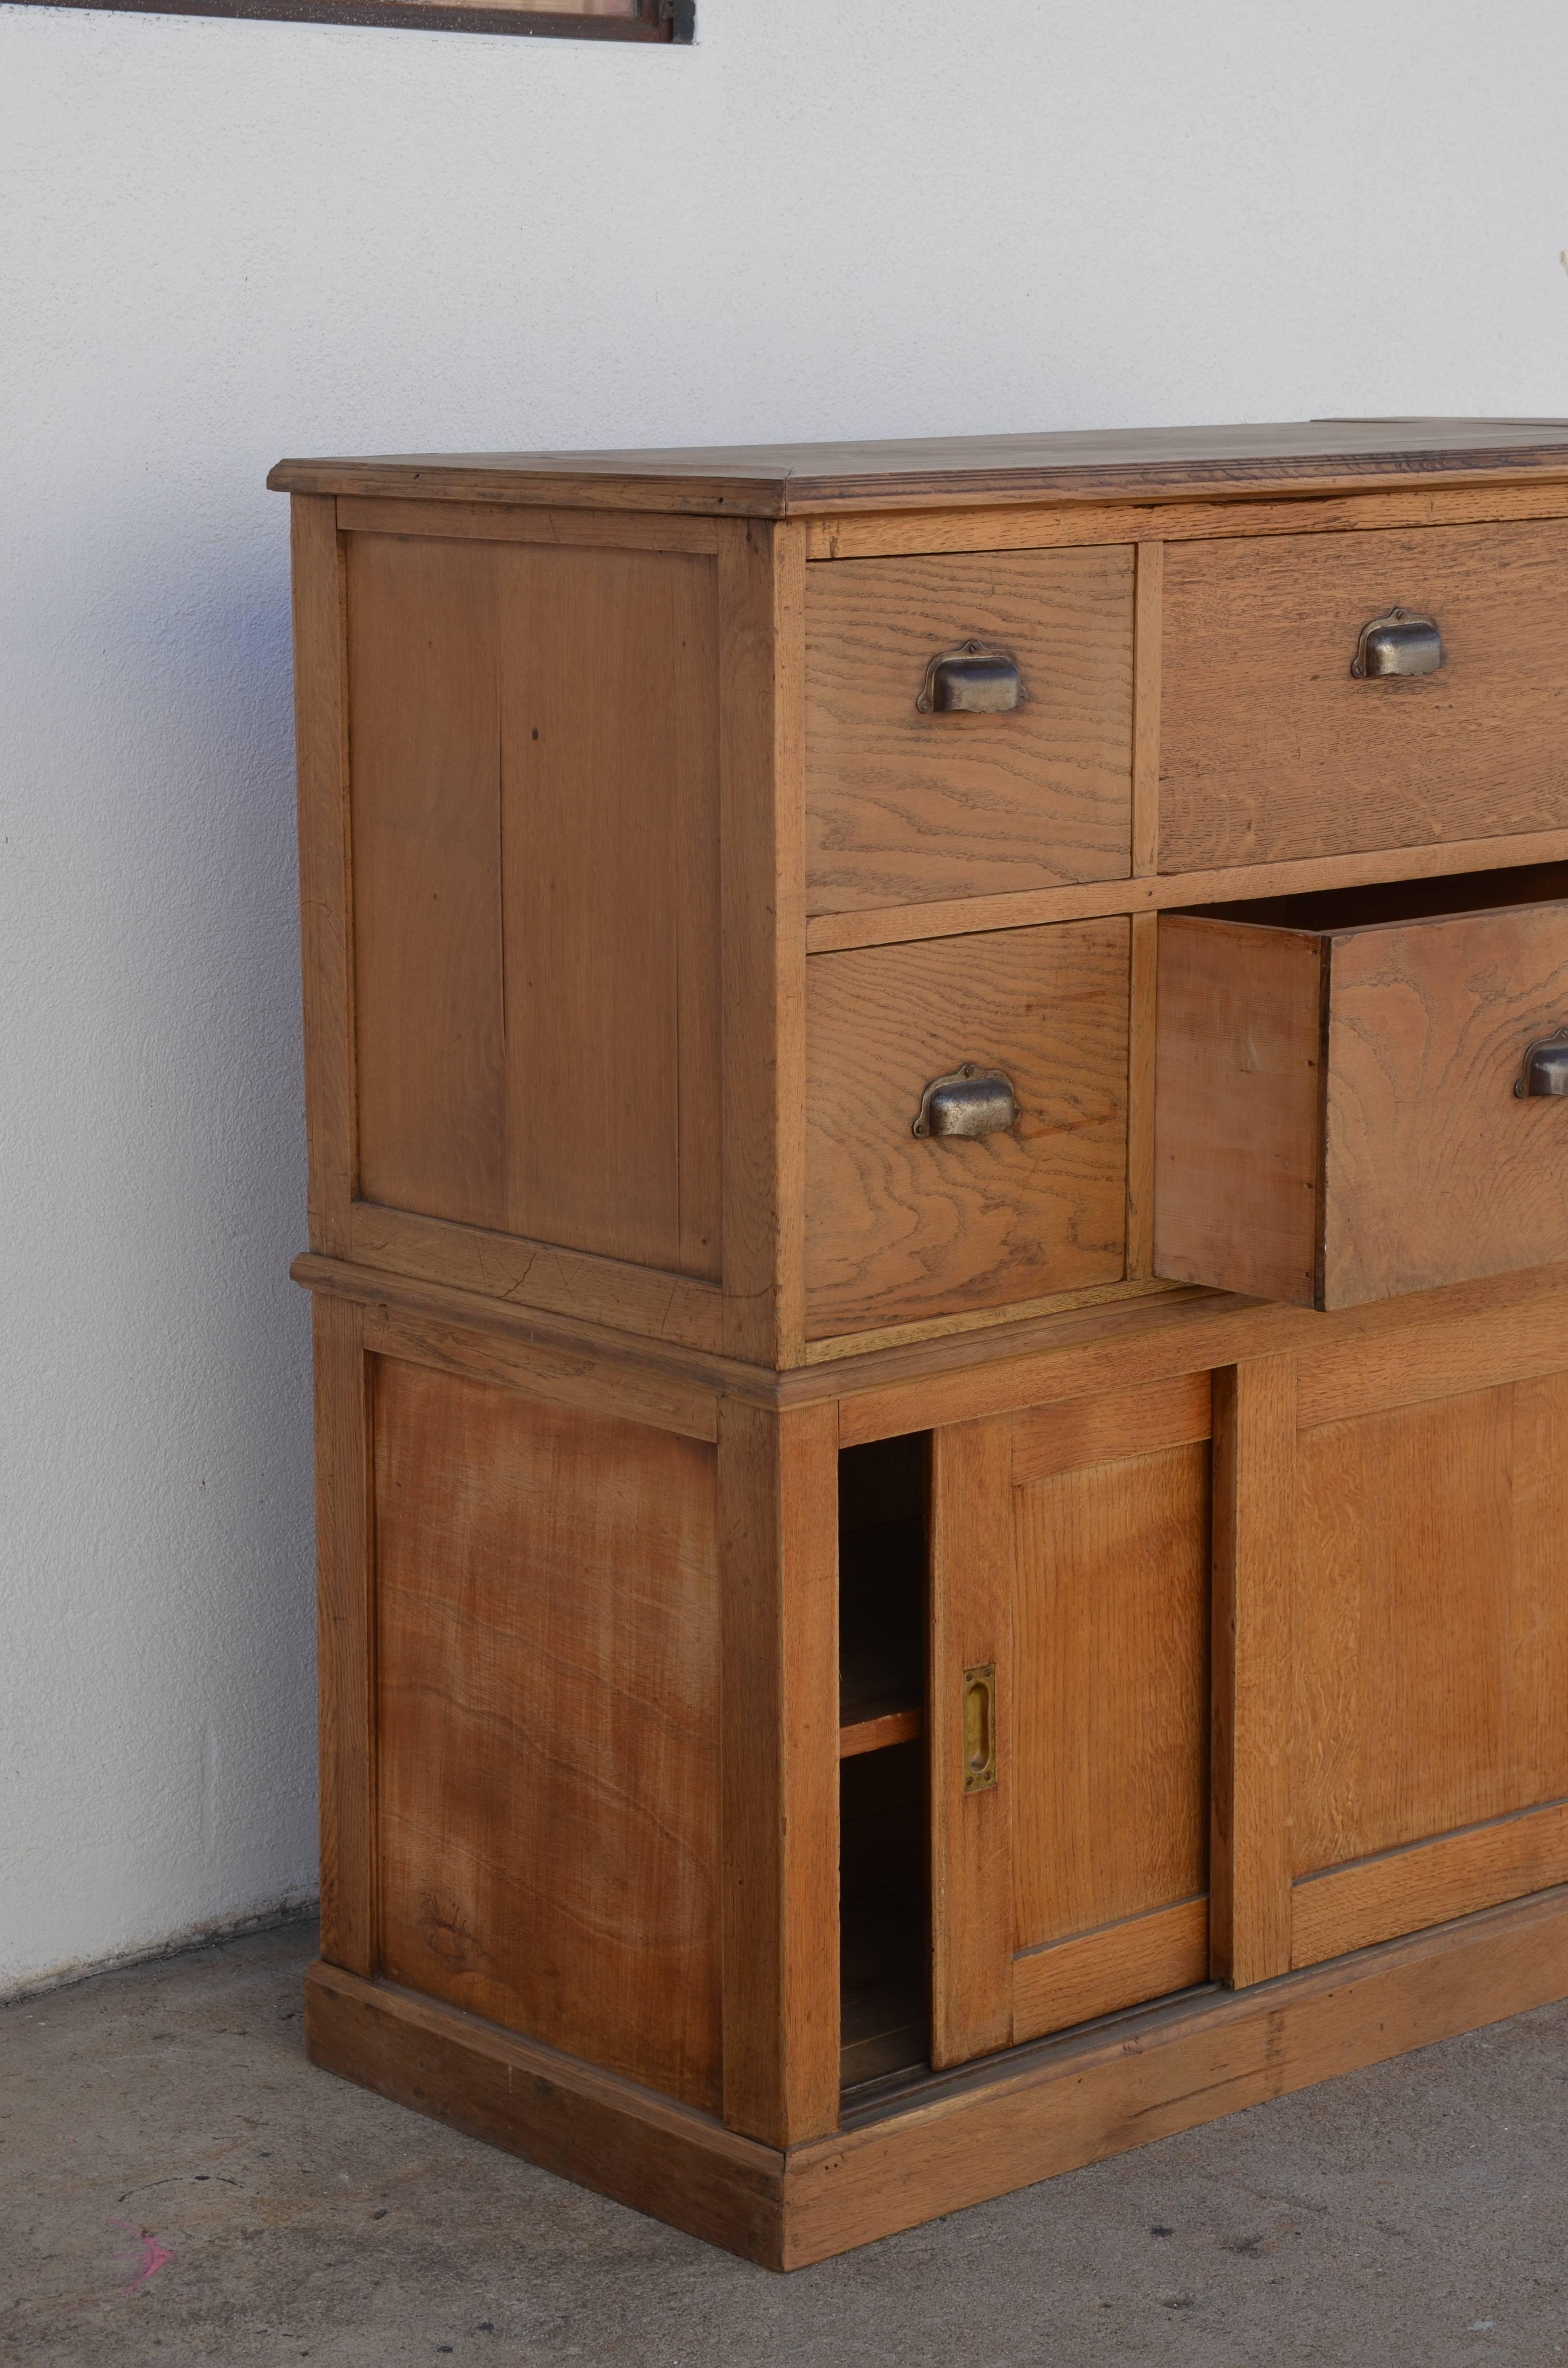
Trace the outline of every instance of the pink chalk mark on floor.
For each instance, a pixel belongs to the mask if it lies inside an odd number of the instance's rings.
[[[142,2228],[134,2231],[134,2240],[142,2248],[142,2267],[123,2290],[132,2294],[143,2287],[161,2268],[174,2261],[176,2257],[171,2250],[164,2248],[153,2233]],[[125,2222],[118,2226],[129,2226]]]

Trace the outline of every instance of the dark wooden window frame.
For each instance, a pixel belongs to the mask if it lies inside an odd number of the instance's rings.
[[[689,43],[694,38],[695,0],[624,0],[624,13],[608,15],[543,0],[543,6],[446,5],[446,0],[19,0],[19,5],[61,6],[153,14],[181,14],[539,37],[640,42],[645,44]]]

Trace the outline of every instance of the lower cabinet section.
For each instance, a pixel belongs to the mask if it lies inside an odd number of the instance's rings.
[[[392,1309],[318,1301],[318,1511],[322,1562],[323,1956],[351,1982],[332,2011],[376,2020],[388,1995],[420,2047],[532,2048],[607,2112],[784,2162],[972,2082],[1048,2080],[1042,2049],[1119,2051],[1172,2015],[1268,2051],[1267,1997],[1294,1998],[1311,2027],[1303,2078],[1335,2067],[1337,1969],[1448,1932],[1568,1883],[1568,1270],[1335,1317],[1209,1301],[1060,1333],[1030,1369],[977,1365],[953,1392],[963,1417],[841,1447],[870,1420],[846,1398],[778,1408]],[[1449,2010],[1433,1970],[1413,2028],[1436,2030]]]

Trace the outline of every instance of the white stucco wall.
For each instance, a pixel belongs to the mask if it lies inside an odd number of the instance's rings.
[[[311,1893],[314,1856],[306,1304],[284,1273],[304,1236],[284,502],[262,487],[278,454],[960,431],[1415,411],[1568,414],[1568,14],[1530,0],[1439,0],[1392,12],[1350,0],[699,0],[699,45],[679,51],[0,6],[0,332],[6,575],[0,620],[0,1989]]]

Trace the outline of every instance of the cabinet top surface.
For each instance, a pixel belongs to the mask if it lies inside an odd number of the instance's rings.
[[[897,440],[594,451],[285,459],[268,475],[273,489],[327,495],[381,495],[549,506],[626,507],[784,518],[831,510],[1085,498],[1151,500],[1215,493],[1303,492],[1488,475],[1568,474],[1568,421],[1406,417]]]

